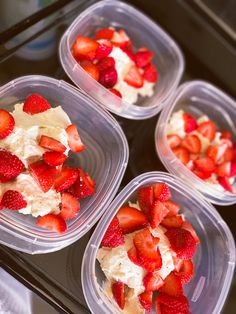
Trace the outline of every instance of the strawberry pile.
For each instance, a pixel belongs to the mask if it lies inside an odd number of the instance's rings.
[[[180,206],[171,200],[171,195],[169,187],[164,183],[155,183],[153,185],[142,187],[137,191],[137,197],[140,210],[131,206],[125,206],[120,208],[107,229],[101,243],[101,247],[115,248],[124,244],[126,235],[133,232],[133,245],[128,249],[127,254],[130,261],[144,270],[143,285],[145,289],[142,293],[137,296],[141,307],[147,312],[151,312],[153,304],[157,314],[177,313],[182,314],[190,313],[188,300],[184,295],[183,286],[190,281],[194,273],[194,266],[192,261],[196,248],[200,241],[191,224],[183,219],[183,216],[179,214]],[[162,227],[169,242],[174,268],[166,278],[162,278],[158,271],[162,268],[163,262],[159,247],[160,238],[154,236],[152,232],[156,227]],[[124,282],[113,280],[111,283],[113,297],[122,310],[125,308],[129,288]],[[154,295],[158,290],[158,296]]]
[[[10,152],[0,148],[0,183],[3,185],[16,179],[22,172],[30,174],[44,193],[52,189],[61,194],[61,209],[59,214],[48,214],[39,218],[36,222],[38,226],[61,233],[65,232],[67,228],[66,221],[75,218],[80,210],[80,199],[85,198],[95,193],[95,183],[88,173],[84,172],[82,168],[73,168],[65,164],[68,157],[65,153],[66,147],[56,139],[42,134],[38,139],[38,145],[46,150],[41,158],[25,167],[22,161],[15,155]],[[27,207],[27,201],[19,191],[13,190],[7,190],[0,198],[0,209],[17,210]],[[23,111],[30,115],[41,113],[51,108],[51,104],[39,94],[32,94],[24,101]],[[78,153],[86,149],[78,133],[76,125],[72,124],[65,129],[68,139],[68,144],[72,152]],[[0,109],[0,139],[4,139],[14,131],[15,122],[13,116],[7,111]]]
[[[143,87],[145,81],[153,83],[157,83],[158,75],[157,71],[152,61],[153,57],[153,53],[145,47],[141,48],[134,52],[131,40],[127,34],[123,29],[116,30],[112,28],[99,29],[95,34],[95,39],[78,35],[72,47],[72,53],[74,57],[79,63],[82,68],[93,78],[116,95],[122,98],[121,92],[114,87],[118,81],[118,74],[116,68],[116,63],[113,57],[110,56],[114,46],[117,47],[127,54],[130,59],[130,65],[127,70],[123,79],[127,84],[138,89]]]
[[[219,184],[228,192],[234,193],[231,178],[235,178],[236,174],[236,144],[233,140],[233,136],[230,131],[224,130],[217,132],[217,128],[214,122],[211,119],[197,124],[197,120],[193,116],[186,112],[183,115],[185,136],[181,138],[178,134],[167,135],[168,144],[177,158],[193,172],[197,176],[203,180],[209,181],[215,184]],[[199,136],[203,137],[208,144],[206,150],[203,146]]]

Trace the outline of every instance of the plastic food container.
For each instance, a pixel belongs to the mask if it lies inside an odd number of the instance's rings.
[[[96,222],[104,212],[115,195],[120,183],[127,165],[128,155],[128,147],[126,139],[122,130],[114,118],[75,88],[63,81],[59,81],[48,77],[33,75],[18,78],[5,85],[0,88],[0,107],[12,111],[13,105],[25,99],[30,93],[38,93],[42,95],[54,106],[60,105],[70,117],[71,121],[77,125],[80,134],[87,149],[78,155],[70,162],[74,165],[79,165],[84,169],[89,172],[96,183],[96,193],[92,196],[81,201],[81,210],[78,216],[74,219],[67,222],[67,231],[61,235],[39,227],[35,223],[36,219],[29,215],[24,215],[14,211],[4,210],[0,211],[0,243],[21,251],[33,254],[40,253],[46,253],[58,250],[72,243],[82,237]]]
[[[86,248],[84,255],[81,273],[83,290],[88,305],[92,313],[100,314],[121,313],[114,301],[108,299],[104,293],[103,288],[105,277],[96,258],[98,248],[106,230],[112,219],[120,207],[130,201],[136,200],[136,194],[138,189],[142,186],[149,185],[159,181],[167,183],[171,190],[172,199],[181,205],[182,211],[187,219],[194,227],[201,241],[194,257],[195,275],[190,283],[184,289],[190,304],[190,311],[193,313],[216,314],[220,313],[228,293],[232,280],[235,264],[235,244],[231,233],[228,227],[221,217],[212,205],[206,201],[198,191],[194,191],[191,186],[187,185],[180,179],[172,175],[161,172],[150,172],[141,175],[132,180],[121,192],[110,205],[94,232]],[[152,313],[156,313],[153,309]]]
[[[176,111],[182,109],[197,117],[205,114],[211,119],[216,122],[218,128],[229,130],[236,138],[236,102],[223,92],[209,83],[202,81],[190,81],[180,86],[176,92],[169,105],[164,108],[158,120],[155,132],[155,138],[156,150],[160,159],[169,172],[174,174],[179,177],[183,178],[187,182],[193,186],[198,190],[212,203],[222,205],[228,205],[236,203],[236,193],[232,193],[225,191],[219,191],[199,178],[178,160],[167,143],[166,128],[171,115]],[[234,188],[236,188],[236,183],[234,183]]]
[[[106,0],[100,1],[87,9],[78,16],[64,34],[61,40],[59,50],[61,63],[66,73],[74,83],[92,97],[100,102],[101,105],[117,115],[132,119],[145,119],[155,115],[164,107],[178,85],[184,69],[184,63],[182,53],[177,45],[164,30],[163,30],[149,18],[128,4],[118,1]],[[146,46],[154,53],[154,62],[158,69],[159,77],[153,96],[149,98],[140,98],[137,105],[133,105],[123,101],[89,76],[76,61],[72,55],[71,51],[71,47],[78,35],[93,37],[97,29],[110,26],[125,29],[133,42],[135,47],[139,48]]]

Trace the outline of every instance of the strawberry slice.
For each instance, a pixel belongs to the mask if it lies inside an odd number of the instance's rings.
[[[223,130],[221,133],[220,139],[225,139],[232,140],[233,137],[231,132],[227,130]]]
[[[233,148],[231,147],[227,147],[224,152],[223,156],[219,159],[217,163],[220,164],[224,162],[226,162],[233,161],[234,155]]]
[[[218,181],[221,186],[227,191],[233,193],[234,193],[234,191],[231,185],[228,177],[218,177]]]
[[[156,83],[158,79],[158,73],[156,68],[154,64],[153,63],[149,63],[148,65],[144,67],[143,78],[145,80],[152,83]]]
[[[31,94],[31,95],[27,97],[24,103],[23,107],[23,111],[27,113],[32,115],[40,113],[46,111],[51,108],[51,106],[47,101],[47,100],[40,95],[38,94]]]
[[[149,292],[144,292],[138,296],[139,301],[141,305],[147,312],[151,312],[152,308],[152,297],[153,293],[151,291]]]
[[[67,156],[65,154],[57,152],[53,152],[54,151],[50,152],[45,152],[43,155],[43,160],[50,166],[58,166],[63,164],[67,158]]]
[[[158,273],[159,272],[154,272],[152,273],[147,273],[143,279],[143,284],[145,288],[145,292],[150,292],[159,290],[164,284],[164,282],[161,277]]]
[[[0,150],[0,182],[4,183],[14,179],[22,172],[25,167],[21,160],[15,155],[14,155],[9,152],[4,150]]]
[[[99,45],[96,51],[96,53],[95,58],[97,59],[101,59],[107,57],[111,52],[113,48],[113,46],[110,40],[105,39],[101,39],[100,41],[99,39]]]
[[[148,216],[152,206],[153,202],[154,195],[153,190],[153,186],[146,186],[148,187],[143,187],[139,188],[137,195],[138,202],[140,207],[144,213]]]
[[[161,305],[162,310],[165,309],[164,312],[165,313],[173,313],[177,314],[178,313],[182,314],[183,313],[187,313],[184,311],[187,311],[189,307],[189,303],[187,299],[184,295],[174,296],[169,295],[165,293],[161,292],[162,293],[159,293],[157,297],[158,301],[162,306]]]
[[[121,47],[122,51],[126,53],[129,58],[134,62],[135,62],[135,55],[131,49],[126,47]]]
[[[78,177],[78,174],[77,169],[74,169],[67,166],[63,166],[60,173],[57,174],[54,185],[54,189],[58,192],[61,192],[68,189],[74,184]]]
[[[112,290],[113,296],[118,305],[121,309],[124,309],[125,303],[125,284],[121,282],[115,282],[112,286]]]
[[[201,179],[205,180],[211,177],[212,173],[210,172],[204,172],[196,168],[192,170],[193,173]]]
[[[177,258],[173,256],[172,256],[175,269],[176,272],[179,272],[184,262],[184,260]]]
[[[57,140],[53,138],[48,136],[42,135],[40,138],[39,142],[39,146],[40,146],[47,149],[58,152],[63,153],[66,151],[66,147],[61,143]]]
[[[175,228],[180,228],[182,226],[183,222],[182,216],[180,215],[175,215],[177,216],[167,217],[166,217],[162,220],[161,225],[165,227],[166,229]]]
[[[231,162],[225,162],[223,163],[216,168],[215,173],[219,176],[223,177],[226,176],[230,176],[231,170]]]
[[[66,128],[66,132],[68,136],[68,142],[69,146],[73,153],[74,152],[80,152],[84,150],[85,148],[84,144],[82,142],[76,126],[75,124],[71,124]]]
[[[204,122],[203,122],[198,126],[197,131],[203,135],[203,136],[207,138],[211,141],[215,138],[216,131],[216,127],[213,121],[209,120]]]
[[[154,197],[156,199],[157,199],[162,202],[166,201],[171,197],[170,190],[167,184],[165,183],[157,183],[153,185]]]
[[[129,37],[126,32],[122,29],[121,28],[118,32],[116,31],[114,32],[112,37],[111,40],[114,45],[121,48],[125,47],[130,48],[132,47],[131,41]]]
[[[24,199],[22,195],[22,194],[17,191],[13,190],[7,190],[3,195],[0,204],[0,209],[4,209],[15,210],[19,210],[26,207],[27,206],[27,202]]]
[[[136,64],[139,68],[142,68],[148,65],[151,61],[153,57],[153,53],[147,49],[141,49],[143,50],[138,50],[135,56],[135,60]]]
[[[170,296],[178,297],[182,295],[183,295],[183,290],[180,278],[172,271],[165,279],[164,281],[164,285],[160,288],[160,292],[163,293],[164,293]]]
[[[113,67],[109,67],[100,72],[99,83],[103,85],[103,86],[107,88],[111,88],[116,84],[118,79],[118,75],[116,69]]]
[[[191,224],[192,223],[190,223],[186,221],[184,221],[181,227],[181,228],[186,230],[190,232],[194,239],[196,244],[199,244],[200,242],[199,238],[196,233],[194,229]]]
[[[216,167],[214,163],[211,158],[207,157],[202,157],[194,161],[195,166],[201,171],[205,173],[213,173],[215,171]]]
[[[7,111],[3,109],[0,109],[0,140],[5,138],[12,133],[13,130],[15,125],[15,121],[12,115]]]
[[[215,164],[218,164],[221,159],[222,159],[224,155],[226,150],[227,150],[227,145],[223,144],[223,145],[216,146],[210,145],[208,148],[206,153],[207,157],[211,158]]]
[[[191,115],[185,112],[183,115],[184,125],[184,129],[186,133],[189,133],[193,131],[197,128],[197,122],[195,118]]]
[[[170,134],[172,135],[167,135],[167,141],[171,149],[172,149],[179,146],[182,140],[181,139],[177,134]]]
[[[176,271],[175,270],[175,275],[180,277],[181,283],[183,285],[184,285],[188,283],[191,279],[193,277],[194,271],[194,267],[193,263],[190,258],[190,260],[184,260],[182,266],[178,272]]]
[[[160,224],[163,219],[168,213],[169,212],[167,208],[163,203],[158,200],[155,200],[152,206],[151,211],[151,217],[150,222],[151,228],[155,228]]]
[[[87,73],[88,74],[95,80],[98,81],[99,79],[100,73],[99,75],[99,70],[97,65],[92,63],[92,62],[88,60],[84,60],[80,62],[80,65]]]
[[[175,216],[180,210],[180,206],[176,203],[170,200],[168,200],[164,202],[165,207],[168,209],[168,212],[166,216],[168,217]]]
[[[146,228],[136,233],[134,237],[134,244],[138,252],[139,257],[141,257],[141,256],[147,260],[154,261],[159,260],[159,252],[157,252],[158,246],[159,238],[154,238],[152,234],[150,232],[148,228]]]
[[[236,160],[236,142],[233,146],[233,160]]]
[[[153,272],[160,269],[162,266],[162,259],[161,254],[159,248],[158,250],[157,248],[156,253],[158,256],[158,258],[154,260],[150,260],[150,259],[145,257],[141,255],[139,255],[139,259],[140,265],[141,267],[149,272]]]
[[[114,32],[114,29],[110,28],[104,28],[102,29],[101,29],[97,31],[96,31],[95,35],[95,39],[97,40],[104,39],[111,40],[113,36]]]
[[[99,70],[99,72],[103,72],[105,70],[109,68],[115,68],[115,61],[113,57],[106,57],[98,61],[98,63],[96,64]]]
[[[148,220],[145,214],[139,210],[133,207],[125,206],[127,207],[121,207],[116,215],[119,221],[119,224],[124,234],[132,232],[141,229],[146,226],[147,226],[148,222]]]
[[[127,252],[127,254],[130,260],[135,264],[139,266],[141,266],[138,254],[136,249],[135,246],[131,247]]]
[[[117,96],[121,98],[122,98],[122,94],[120,93],[121,92],[114,88],[111,88],[110,91],[111,92]]]
[[[96,191],[94,188],[94,183],[90,176],[87,175],[89,174],[84,173],[84,172],[81,168],[77,168],[78,178],[72,188],[72,194],[77,197],[80,198],[85,198],[95,193]]]
[[[51,214],[47,214],[47,215],[40,217],[36,222],[37,225],[43,228],[54,231],[60,234],[65,232],[67,228],[66,224],[63,218],[58,215]]]
[[[99,45],[96,41],[87,37],[82,36],[78,36],[75,41],[75,42],[72,47],[73,56],[78,60],[88,59],[88,60],[92,61],[95,59],[96,51]]]
[[[124,244],[124,236],[123,236],[121,228],[120,228],[118,219],[115,217],[111,222],[105,233],[101,243],[102,246],[109,247],[113,248]]]
[[[61,198],[62,203],[61,208],[60,215],[64,220],[68,220],[72,219],[76,217],[80,210],[80,204],[78,200],[71,194],[67,192],[63,192]]]
[[[229,176],[231,177],[236,176],[236,160],[231,163],[230,174]]]
[[[188,150],[185,148],[181,147],[177,147],[172,150],[176,157],[185,165],[187,165],[190,159],[190,155]]]
[[[40,160],[40,161],[35,162],[28,165],[29,171],[30,171],[30,175],[33,177],[36,182],[45,193],[51,189],[55,181],[57,173],[57,171],[56,167],[52,167],[47,164],[43,161]]]
[[[195,154],[200,153],[201,149],[201,142],[197,135],[188,135],[182,140],[181,145],[181,146],[187,149],[190,153],[194,153]]]
[[[136,88],[141,88],[143,85],[143,80],[142,76],[139,71],[138,67],[135,65],[131,65],[128,70],[124,78],[124,80],[127,84]]]

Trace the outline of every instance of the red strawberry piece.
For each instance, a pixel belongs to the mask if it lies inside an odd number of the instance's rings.
[[[168,238],[170,243],[171,249],[176,253],[176,257],[178,258],[185,259],[191,259],[193,256],[195,252],[196,248],[196,243],[191,233],[188,231],[184,229],[177,228],[173,228],[168,230],[165,234]]]
[[[156,298],[154,302],[155,312],[157,314],[163,314],[162,310],[161,309],[161,305],[158,300],[158,298]]]
[[[168,209],[168,212],[166,216],[168,217],[175,216],[180,210],[180,206],[176,203],[170,200],[168,200],[164,202],[165,207]]]
[[[182,216],[180,215],[175,215],[177,216],[167,217],[166,217],[162,220],[161,225],[165,227],[166,229],[175,228],[180,228],[182,226],[183,222]]]
[[[181,147],[177,147],[172,150],[176,157],[185,165],[187,165],[190,159],[190,155],[188,150],[185,148]]]
[[[96,31],[95,35],[95,39],[97,40],[104,39],[111,40],[111,37],[112,39],[114,33],[114,29],[110,28],[105,28],[101,29],[97,31]]]
[[[181,228],[186,230],[190,232],[194,239],[196,244],[199,244],[200,242],[199,238],[196,233],[193,227],[189,222],[185,221],[184,221],[181,227]]]
[[[138,296],[139,300],[139,301],[141,305],[147,312],[151,312],[152,308],[152,294],[154,294],[150,291],[151,292],[144,292]]]
[[[224,155],[226,150],[227,150],[227,145],[223,144],[223,145],[216,146],[210,145],[207,150],[206,155],[213,160],[214,163],[218,164],[221,159],[222,159]],[[223,160],[222,161],[223,163]]]
[[[171,197],[170,190],[167,184],[165,183],[157,183],[153,185],[154,197],[156,199],[160,200],[162,202],[166,201]]]
[[[233,148],[231,147],[227,147],[224,152],[223,156],[219,159],[217,163],[220,164],[224,162],[229,162],[233,160],[234,156]]]
[[[151,209],[153,202],[154,195],[153,190],[153,186],[146,186],[148,187],[143,187],[139,188],[137,195],[139,205],[143,212],[147,214],[145,215],[148,215]]]
[[[188,135],[182,140],[181,145],[181,146],[185,148],[191,153],[197,154],[198,153],[201,151],[201,142],[197,135],[190,135],[192,134]]]
[[[163,286],[164,282],[161,277],[158,273],[159,272],[155,272],[151,273],[147,273],[143,279],[143,284],[145,288],[145,291],[148,292],[156,291],[158,290]]]
[[[101,59],[107,57],[111,52],[113,48],[113,46],[110,40],[105,39],[101,39],[100,41],[99,39],[99,45],[96,51],[96,53],[95,58],[97,59]]]
[[[236,160],[236,142],[233,146],[233,160]]]
[[[210,172],[204,172],[196,168],[195,167],[192,171],[193,173],[201,179],[205,180],[209,178],[210,176],[211,178],[212,173]]]
[[[137,66],[135,65],[131,65],[124,78],[124,80],[127,84],[136,88],[141,88],[143,85],[143,80],[142,76],[139,71]]]
[[[151,61],[153,57],[153,53],[151,51],[147,50],[140,50],[136,53],[135,58],[136,65],[140,68],[142,68],[148,65]]]
[[[123,52],[125,52],[130,59],[134,62],[135,62],[135,55],[131,49],[126,47],[119,47],[121,48]]]
[[[231,185],[228,177],[218,177],[218,181],[221,186],[227,191],[233,193],[234,193],[234,191]]]
[[[112,286],[112,290],[113,296],[118,305],[121,309],[124,309],[125,303],[125,284],[121,282],[115,282]]]
[[[179,272],[184,262],[184,260],[177,258],[173,256],[172,256],[175,269],[175,271]]]
[[[145,214],[139,210],[133,207],[125,206],[127,207],[121,207],[116,215],[119,221],[119,224],[121,228],[123,233],[128,233],[141,229],[148,224],[148,220]]]
[[[194,273],[194,267],[193,263],[190,258],[190,260],[184,260],[182,266],[177,273],[177,270],[174,274],[180,277],[181,283],[183,285],[187,284],[191,279]]]
[[[116,69],[113,67],[109,67],[100,72],[100,74],[99,83],[103,85],[103,86],[107,88],[111,88],[117,83],[118,77]]]
[[[223,177],[226,176],[230,176],[231,170],[231,162],[225,162],[223,163],[216,168],[215,173],[219,176]]]
[[[84,144],[82,142],[76,126],[75,124],[71,124],[66,128],[66,132],[68,136],[68,142],[69,146],[73,153],[74,152],[80,152],[84,150],[85,148]]]
[[[115,61],[113,57],[106,57],[98,61],[98,63],[96,64],[100,72],[104,72],[103,71],[108,69],[109,68],[115,68]]]
[[[51,106],[47,101],[47,100],[40,95],[38,94],[31,94],[31,95],[27,97],[24,103],[23,107],[23,111],[27,113],[32,115],[40,113],[46,111],[51,108]]]
[[[178,135],[174,134],[170,134],[172,135],[167,135],[167,141],[170,147],[170,148],[174,148],[179,146],[181,142],[181,138]]]
[[[127,252],[127,254],[130,260],[135,264],[139,266],[141,266],[138,254],[136,249],[135,246],[131,247]]]
[[[197,128],[197,122],[195,118],[191,115],[185,112],[183,115],[184,123],[184,129],[186,133],[189,133],[193,131]]]
[[[159,260],[159,252],[157,252],[158,246],[159,238],[155,238],[150,232],[148,228],[146,228],[136,233],[134,237],[134,244],[138,252],[139,257],[141,257],[141,256],[147,260],[154,261]]]
[[[121,48],[124,47],[131,48],[132,45],[129,37],[123,29],[122,29],[117,32],[116,30],[113,34],[113,38],[112,36],[111,40],[115,46],[117,46]]]
[[[118,219],[115,217],[111,222],[105,233],[105,234],[101,242],[101,245],[105,247],[111,247],[113,248],[124,244],[124,236],[123,236],[121,228],[120,228]]]
[[[13,130],[15,125],[15,121],[12,115],[7,111],[3,109],[0,109],[0,140],[5,138],[12,133]]]
[[[67,156],[65,154],[57,152],[53,152],[54,151],[50,152],[45,152],[43,155],[43,160],[50,166],[57,166],[62,165],[67,158]]]
[[[169,295],[166,293],[161,292],[157,297],[160,304],[162,304],[170,308],[172,308],[174,309],[176,314],[180,312],[188,310],[189,306],[189,303],[187,299],[184,295],[174,296]]]
[[[161,201],[157,200],[156,199],[153,203],[151,210],[151,215],[150,224],[153,229],[157,227],[161,222],[163,219],[168,213],[169,212],[167,208]]]
[[[24,199],[22,195],[22,194],[17,191],[13,190],[8,190],[3,194],[0,205],[1,209],[5,208],[6,209],[15,210],[19,210],[26,207],[27,206],[27,202]]]
[[[236,161],[234,161],[231,163],[230,174],[229,176],[231,177],[236,176]]]
[[[36,182],[45,193],[51,189],[53,185],[56,178],[57,172],[57,171],[56,167],[52,167],[47,164],[43,161],[40,160],[40,161],[35,162],[30,164],[28,167],[31,175],[34,179]]]
[[[85,198],[89,196],[90,196],[96,192],[94,188],[94,183],[90,177],[90,175],[88,178],[88,174],[84,173],[84,172],[81,168],[77,168],[78,176],[78,177],[75,183],[72,188],[72,194],[77,197],[80,198]]]
[[[96,186],[96,182],[92,180],[91,176],[87,173],[85,173],[85,176],[90,185],[90,186],[95,187]]]
[[[195,166],[201,171],[205,173],[213,173],[215,171],[216,167],[213,161],[208,157],[202,157],[194,161]]]
[[[65,232],[67,228],[66,224],[63,218],[58,215],[51,214],[47,214],[47,215],[40,217],[36,222],[37,225],[43,228],[54,231],[60,234]]]
[[[145,80],[152,83],[156,83],[158,79],[158,73],[156,68],[154,64],[152,63],[148,64],[148,65],[144,67],[143,78]]]
[[[197,131],[203,135],[203,136],[207,138],[211,141],[215,138],[216,130],[216,128],[214,122],[210,120],[203,122],[198,126]]]
[[[116,89],[115,88],[111,88],[110,91],[111,92],[117,96],[121,98],[122,98],[122,94]]]
[[[160,292],[163,293],[173,296],[179,297],[179,296],[183,295],[183,291],[181,281],[179,277],[175,275],[174,271],[173,271],[165,278],[164,283],[164,285],[160,288]]]
[[[71,194],[67,192],[63,192],[61,198],[61,202],[62,200],[60,215],[64,220],[68,220],[72,219],[76,217],[80,210],[80,204],[78,200]]]
[[[78,173],[77,169],[74,169],[67,166],[63,166],[61,170],[62,171],[58,173],[55,179],[54,185],[54,189],[58,192],[60,192],[64,191],[68,189],[74,184],[78,177]]]
[[[78,60],[88,59],[88,60],[92,61],[95,59],[96,51],[98,47],[99,44],[94,40],[87,37],[82,36],[78,36],[75,41],[75,42],[72,47],[73,56]]]
[[[158,257],[158,258],[154,260],[150,260],[150,259],[145,257],[141,255],[139,256],[139,260],[140,266],[149,272],[153,272],[160,269],[162,266],[162,259],[161,254],[159,248],[158,250],[157,248],[156,253]]]
[[[58,152],[63,153],[66,151],[66,147],[61,143],[57,140],[51,137],[44,135],[43,134],[40,138],[39,142],[39,146],[40,146],[47,149]]]
[[[24,165],[20,159],[16,156],[7,151],[3,150],[0,150],[0,182],[5,183],[3,182],[7,182],[17,177],[23,170],[25,166]]]
[[[232,139],[233,137],[231,132],[226,130],[223,130],[221,133],[221,134],[220,138],[223,139],[233,140]]]
[[[98,81],[99,79],[99,70],[97,65],[92,63],[92,62],[88,60],[84,60],[80,62],[80,65],[87,73],[88,74],[95,80]]]

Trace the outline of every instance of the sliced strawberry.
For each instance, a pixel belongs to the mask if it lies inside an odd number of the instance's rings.
[[[190,155],[188,150],[185,148],[181,147],[177,147],[172,150],[176,157],[185,165],[187,165],[190,159]]]
[[[233,146],[233,160],[236,160],[236,142]]]
[[[181,146],[185,148],[191,153],[197,154],[198,153],[201,151],[201,142],[197,135],[195,135],[189,134],[191,135],[187,135],[183,140],[182,139]]]
[[[72,219],[76,217],[80,210],[80,204],[78,200],[71,194],[67,192],[63,192],[61,198],[62,203],[61,208],[60,215],[64,220],[68,220]]]
[[[156,251],[156,255],[157,253],[158,258],[154,260],[150,260],[149,258],[145,257],[142,255],[138,255],[139,260],[140,264],[140,266],[149,272],[153,272],[160,269],[162,266],[162,259],[161,254],[159,249],[157,247]]]
[[[95,187],[96,185],[96,183],[91,177],[88,173],[85,173],[85,176],[90,185],[90,186]]]
[[[214,163],[211,158],[207,157],[202,157],[194,161],[195,166],[201,171],[205,173],[213,173],[215,171],[216,167]]]
[[[51,106],[47,101],[47,100],[40,95],[38,94],[31,94],[31,95],[27,97],[24,103],[23,107],[23,111],[27,113],[32,115],[40,113],[46,111],[51,108]]]
[[[231,163],[230,174],[229,176],[232,177],[236,176],[236,160]]]
[[[195,118],[191,115],[185,112],[183,115],[184,125],[184,129],[186,133],[189,133],[193,131],[197,128],[197,122]]]
[[[113,296],[118,305],[121,309],[124,309],[125,303],[125,287],[124,283],[120,282],[115,282],[112,286],[112,290]]]
[[[161,304],[171,309],[169,309],[170,312],[168,313],[176,313],[174,314],[180,313],[180,314],[187,310],[188,310],[189,304],[188,300],[187,299],[184,295],[174,296],[169,295],[165,293],[161,292],[158,296],[157,298],[160,304]],[[171,311],[172,308],[173,312]]]
[[[143,187],[139,188],[137,195],[138,202],[140,207],[144,213],[148,216],[152,206],[154,197],[153,188],[153,186],[146,186],[148,187]]]
[[[42,135],[39,140],[39,145],[44,148],[54,151],[64,153],[66,151],[66,147],[61,143],[57,140],[53,138],[48,136]]]
[[[99,45],[96,41],[87,37],[82,36],[78,36],[75,41],[75,42],[72,47],[73,56],[78,60],[82,60],[87,59],[91,61],[92,61],[95,59],[96,51]]]
[[[57,174],[54,185],[54,189],[58,192],[60,192],[64,191],[68,189],[74,184],[78,177],[78,173],[77,169],[74,169],[67,166],[63,166],[60,173]]]
[[[183,291],[181,281],[179,277],[175,275],[174,271],[173,271],[165,278],[164,283],[164,285],[160,288],[160,292],[163,293],[167,294],[171,296],[175,296],[178,297],[183,294]]]
[[[136,65],[131,65],[124,78],[124,80],[127,84],[136,88],[139,88],[143,86],[143,80],[141,75]]]
[[[154,302],[155,314],[163,314],[162,310],[161,309],[161,303],[160,305],[159,301],[157,297]]]
[[[180,210],[180,206],[176,203],[170,200],[168,200],[164,202],[165,207],[168,209],[167,217],[175,216]]]
[[[5,138],[12,133],[13,130],[15,125],[15,121],[12,115],[7,111],[3,109],[0,109],[0,140]]]
[[[231,147],[227,147],[224,152],[223,156],[219,159],[217,163],[220,164],[224,162],[229,162],[233,160],[234,156],[233,148]]]
[[[47,164],[43,161],[40,160],[40,161],[35,162],[28,165],[29,171],[30,171],[30,175],[33,177],[36,182],[45,193],[51,189],[55,181],[57,173],[57,171],[56,167],[52,167]]]
[[[134,62],[135,62],[135,55],[131,49],[126,47],[127,46],[123,47],[119,47],[121,48],[123,52],[125,52],[130,59]]]
[[[117,96],[121,98],[122,98],[122,94],[116,89],[115,88],[111,88],[110,91],[111,92]]]
[[[135,264],[139,266],[141,266],[138,254],[136,249],[135,246],[131,247],[127,252],[127,254],[130,260]]]
[[[72,194],[77,197],[80,198],[85,198],[95,193],[96,191],[94,188],[94,183],[89,175],[89,177],[88,178],[88,174],[84,173],[84,172],[81,168],[77,168],[78,176],[78,178],[72,188]]]
[[[159,254],[157,251],[159,239],[158,238],[154,238],[152,234],[150,232],[148,228],[146,228],[136,233],[134,237],[134,244],[138,252],[139,257],[143,256],[142,257],[152,261],[159,260]]]
[[[148,292],[156,291],[158,290],[163,286],[164,282],[161,277],[158,273],[159,272],[155,272],[151,273],[147,273],[143,279],[143,284],[145,288],[145,291]]]
[[[234,191],[231,185],[228,177],[218,177],[218,181],[221,186],[227,191],[233,193],[234,193]]]
[[[144,292],[138,296],[139,300],[139,301],[141,305],[147,312],[151,312],[152,308],[152,294],[154,294],[150,291],[151,292]]]
[[[179,276],[180,280],[181,280],[181,284],[184,285],[188,283],[191,279],[193,277],[194,271],[194,267],[193,263],[190,258],[190,260],[184,260],[182,266],[178,272],[176,270],[175,275]]]
[[[107,88],[111,88],[116,84],[118,79],[118,75],[116,69],[113,67],[109,67],[100,72],[99,83],[103,85],[103,86]]]
[[[231,170],[231,162],[225,162],[223,163],[216,168],[215,173],[219,176],[223,177],[226,176],[230,176]]]
[[[170,134],[172,135],[167,135],[167,141],[170,147],[170,148],[174,148],[179,146],[182,140],[181,139],[177,134]]]
[[[146,49],[147,50],[141,50],[137,51],[136,56],[135,54],[135,59],[136,65],[140,68],[142,68],[148,65],[151,61],[153,57],[153,53],[150,51]]]
[[[162,220],[161,225],[165,227],[166,229],[175,228],[180,228],[182,226],[183,222],[182,216],[180,215],[175,215],[177,216],[167,217],[166,217]]]
[[[25,167],[21,160],[15,155],[14,155],[9,152],[4,150],[0,150],[0,182],[4,183],[14,179],[15,178],[22,172]]]
[[[165,183],[157,183],[153,185],[154,197],[156,199],[157,199],[162,202],[166,201],[171,197],[170,190],[167,184]]]
[[[223,144],[224,145],[220,145],[216,146],[210,145],[207,150],[206,155],[213,160],[214,163],[217,164],[219,163],[220,159],[222,159],[224,155],[227,148],[227,145]]]
[[[121,48],[125,47],[130,48],[131,48],[132,45],[129,37],[123,29],[120,29],[117,33],[117,31],[114,32],[112,37],[111,40],[115,46],[117,46]]]
[[[103,238],[101,242],[101,245],[107,247],[111,247],[113,248],[124,244],[124,236],[123,236],[121,228],[120,228],[118,219],[115,217],[111,222],[105,233]]]
[[[168,238],[170,243],[171,249],[176,253],[176,257],[178,258],[185,259],[191,259],[193,256],[196,250],[196,243],[191,233],[188,231],[184,229],[177,228],[173,228],[168,230],[165,234]]]
[[[193,227],[189,222],[185,221],[184,221],[181,228],[186,230],[190,232],[194,239],[196,244],[199,244],[200,242],[199,238],[195,231]]]
[[[95,80],[98,81],[99,79],[100,73],[99,75],[99,70],[97,65],[92,63],[92,62],[88,60],[84,60],[80,62],[80,66]]]
[[[203,122],[198,126],[197,131],[203,135],[203,136],[207,138],[211,141],[215,138],[216,131],[216,127],[213,121],[209,120],[204,122]]]
[[[98,63],[96,64],[100,72],[102,72],[107,69],[110,68],[115,68],[115,61],[113,57],[106,57],[98,61]]]
[[[233,137],[231,132],[226,130],[223,130],[221,133],[221,134],[220,138],[223,139],[233,140],[232,139]]]
[[[116,215],[119,221],[119,224],[124,234],[132,232],[141,229],[148,224],[148,220],[145,214],[139,210],[133,207],[125,206],[127,207],[121,207]]]
[[[148,65],[144,67],[143,78],[145,80],[152,83],[156,83],[158,79],[158,73],[156,68],[154,64],[152,63],[148,64]]]
[[[111,40],[111,37],[112,39],[114,33],[114,29],[110,28],[105,28],[101,29],[97,31],[96,31],[95,35],[95,39],[97,40],[104,39]]]
[[[212,173],[213,172],[204,172],[196,168],[192,169],[192,172],[201,179],[205,180],[211,177]]]
[[[84,150],[85,148],[84,144],[82,142],[76,126],[75,124],[71,124],[66,128],[66,132],[68,136],[68,142],[69,146],[73,153],[74,152],[80,152]]]
[[[67,156],[65,154],[57,152],[51,151],[53,152],[45,152],[43,155],[43,160],[50,166],[58,166],[63,164],[67,158]]]
[[[111,52],[113,48],[113,46],[110,40],[105,39],[101,39],[100,41],[99,39],[99,45],[96,51],[96,53],[95,58],[97,59],[101,59],[107,57]]]
[[[13,190],[7,190],[3,195],[0,204],[0,209],[4,209],[3,208],[11,210],[19,210],[26,207],[27,206],[27,202],[24,199],[22,195],[22,194],[17,191]]]
[[[163,219],[168,213],[169,212],[167,208],[161,201],[157,200],[156,199],[153,203],[151,210],[151,215],[150,224],[153,229],[157,227],[161,222]]]
[[[175,271],[179,272],[184,262],[184,260],[177,258],[173,256],[172,256],[175,269]]]
[[[36,222],[37,225],[43,228],[54,231],[60,234],[66,231],[67,227],[65,222],[63,218],[58,215],[51,214],[47,214],[47,215],[40,217]]]

